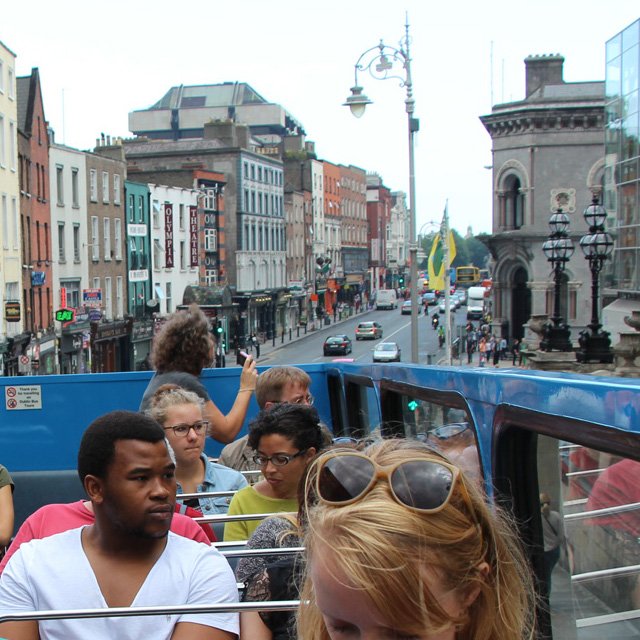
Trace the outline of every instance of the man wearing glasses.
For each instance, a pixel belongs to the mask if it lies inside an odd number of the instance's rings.
[[[289,366],[277,366],[269,369],[259,375],[256,384],[255,395],[259,408],[268,410],[282,403],[309,405],[313,405],[313,397],[309,391],[311,380],[308,374],[300,368]],[[231,443],[223,448],[218,462],[228,467],[241,471],[247,471],[260,470],[260,466],[254,462],[255,451],[248,445],[248,434]]]

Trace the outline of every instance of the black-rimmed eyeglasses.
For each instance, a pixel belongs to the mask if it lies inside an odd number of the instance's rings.
[[[168,427],[164,427],[165,431],[166,430],[172,429],[176,437],[186,437],[192,428],[196,435],[201,435],[206,432],[209,426],[209,421],[203,420],[202,421],[198,421],[190,425],[188,424],[180,424]]]
[[[287,465],[294,459],[305,454],[307,450],[305,449],[293,454],[278,453],[271,456],[267,456],[257,453],[253,458],[254,463],[264,468],[269,462],[276,467],[282,467]]]

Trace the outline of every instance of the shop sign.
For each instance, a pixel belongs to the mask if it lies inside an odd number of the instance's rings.
[[[31,282],[32,286],[41,286],[45,284],[46,276],[46,272],[42,271],[31,271]]]
[[[5,304],[5,322],[19,322],[21,318],[20,302],[16,301],[7,301]]]
[[[100,309],[96,308],[90,308],[88,313],[89,319],[92,322],[96,322],[101,320],[102,316],[102,312]]]
[[[189,206],[189,213],[190,237],[190,267],[198,267],[198,232],[197,209],[195,206]]]
[[[129,273],[129,282],[143,282],[149,280],[149,274],[148,269],[141,269],[139,270],[131,270],[127,273]]]
[[[134,342],[149,340],[153,337],[154,331],[154,327],[153,322],[148,322],[142,323],[133,323],[132,330],[131,341]]]
[[[82,289],[83,302],[86,306],[93,307],[97,307],[101,306],[102,300],[102,293],[100,288],[93,288],[89,289]]]
[[[147,224],[128,224],[127,229],[127,233],[129,236],[142,237],[146,237],[147,233]]]
[[[174,268],[174,243],[173,220],[173,208],[171,203],[165,203],[164,208],[165,234],[165,268]]]
[[[73,322],[75,319],[75,309],[60,309],[55,312],[55,317],[56,321],[63,322]]]

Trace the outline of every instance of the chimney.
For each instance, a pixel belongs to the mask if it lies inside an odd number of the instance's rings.
[[[551,54],[547,55],[541,55],[529,56],[525,59],[526,73],[526,98],[540,88],[547,85],[555,85],[564,83],[563,76],[563,69],[564,57],[559,54]]]

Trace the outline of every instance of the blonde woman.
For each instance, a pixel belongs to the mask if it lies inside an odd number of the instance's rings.
[[[311,466],[307,482],[315,484],[317,505],[310,508],[306,538],[307,575],[303,589],[298,624],[298,638],[306,640],[349,640],[353,638],[424,640],[509,640],[532,638],[534,599],[531,575],[514,533],[499,516],[490,512],[479,491],[447,460],[420,443],[395,440],[376,443],[361,452],[335,450],[320,456]]]
[[[240,472],[210,461],[204,452],[204,447],[208,424],[203,418],[204,401],[196,394],[178,386],[166,384],[160,387],[153,396],[147,413],[163,427],[167,439],[175,455],[176,469],[177,493],[199,493],[221,491],[237,491],[247,486],[247,481]],[[225,514],[228,510],[231,498],[227,497],[204,497],[184,502],[188,506],[199,510],[205,515]]]

